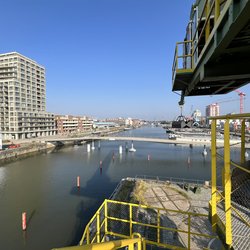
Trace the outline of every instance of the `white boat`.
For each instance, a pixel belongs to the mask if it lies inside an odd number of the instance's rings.
[[[177,137],[176,136],[174,133],[169,133],[168,139],[172,140],[176,140]]]
[[[124,130],[131,130],[133,128],[129,127],[125,127]]]
[[[136,152],[136,150],[133,146],[133,142],[132,141],[132,146],[129,150],[129,152]]]

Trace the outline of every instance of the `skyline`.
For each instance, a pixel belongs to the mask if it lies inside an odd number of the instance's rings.
[[[67,0],[57,1],[39,0],[35,2],[30,0],[14,1],[1,3],[4,10],[1,16],[1,28],[3,36],[0,42],[0,53],[6,53],[16,51],[30,58],[45,67],[46,71],[47,103],[47,111],[57,114],[87,115],[98,118],[111,117],[128,117],[154,120],[173,119],[181,113],[178,103],[180,97],[171,91],[172,83],[171,78],[173,57],[176,42],[183,40],[191,6],[194,1],[136,0],[108,0],[104,1],[96,0],[75,0],[74,2]],[[222,114],[233,112],[239,113],[239,95],[235,92],[226,95],[195,97],[186,97],[183,114],[190,115],[192,109],[199,109],[204,114],[206,105],[224,100],[220,105]],[[244,112],[250,112],[249,84],[239,89],[246,94],[244,105]],[[225,102],[230,99],[234,101]]]

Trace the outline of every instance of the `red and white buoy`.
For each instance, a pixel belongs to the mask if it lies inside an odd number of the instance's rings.
[[[150,161],[150,155],[148,153],[148,161]]]
[[[79,189],[80,185],[80,176],[77,176],[77,186]]]
[[[22,215],[22,230],[24,230],[25,232],[27,224],[26,221],[26,212],[23,212]]]

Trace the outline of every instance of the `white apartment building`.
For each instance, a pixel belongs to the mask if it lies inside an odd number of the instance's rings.
[[[56,132],[54,116],[53,114],[46,112],[46,91],[45,72],[45,68],[34,61],[16,52],[10,52],[12,53],[0,54],[0,131],[2,134],[3,139],[22,139],[43,136],[54,135]]]

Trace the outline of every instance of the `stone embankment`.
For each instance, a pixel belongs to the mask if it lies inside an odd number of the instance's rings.
[[[49,143],[43,143],[34,142],[27,144],[23,144],[19,147],[18,148],[8,149],[1,151],[0,152],[0,162],[1,164],[4,163],[21,159],[30,156],[42,153],[45,153],[49,151],[50,150],[54,149],[55,146],[53,144]]]

